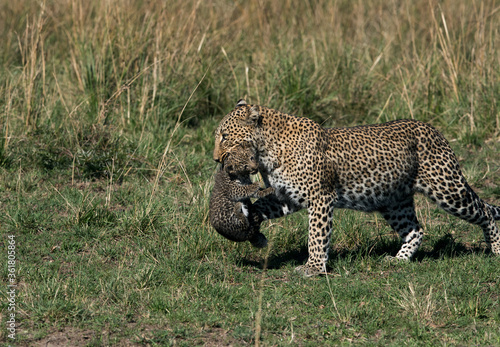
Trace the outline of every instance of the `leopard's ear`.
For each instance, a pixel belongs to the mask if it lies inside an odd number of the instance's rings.
[[[249,110],[247,114],[246,121],[247,124],[250,124],[256,126],[256,127],[260,125],[262,120],[262,118],[260,110],[258,106],[252,106]]]

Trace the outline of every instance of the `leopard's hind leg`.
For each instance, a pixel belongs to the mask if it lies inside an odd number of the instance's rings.
[[[457,165],[450,165],[448,174],[445,180],[428,176],[417,180],[417,187],[425,194],[447,212],[468,222],[479,226],[482,228],[485,240],[494,254],[500,254],[500,231],[495,221],[499,212],[497,207],[488,204],[481,200],[468,184]]]

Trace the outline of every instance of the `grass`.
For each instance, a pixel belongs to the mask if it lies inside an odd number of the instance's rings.
[[[7,245],[7,235],[16,235],[17,343],[24,345],[214,345],[495,345],[500,344],[500,260],[485,250],[481,230],[446,214],[424,198],[417,198],[418,216],[425,229],[424,243],[415,260],[404,265],[384,261],[385,255],[396,253],[400,243],[379,215],[337,210],[327,276],[304,280],[292,271],[307,258],[307,216],[304,211],[262,225],[271,247],[261,250],[224,240],[208,224],[208,203],[216,165],[211,159],[214,129],[239,98],[316,120],[325,126],[350,126],[410,117],[431,123],[445,134],[459,157],[465,175],[478,194],[491,203],[500,204],[500,131],[499,10],[497,2],[377,1],[260,1],[74,2],[20,0],[0,3],[0,227],[3,245]],[[0,253],[2,283],[8,284],[7,251]],[[6,291],[2,289],[1,320],[7,322],[8,304]],[[0,342],[10,343],[4,324],[0,332]]]

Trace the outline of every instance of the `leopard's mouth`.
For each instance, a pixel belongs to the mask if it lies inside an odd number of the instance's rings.
[[[228,157],[229,156],[229,152],[226,152],[222,154],[220,158],[220,162],[221,162],[223,166],[224,164],[224,163]]]
[[[229,170],[227,169],[231,167],[226,165],[226,161],[229,155],[228,151],[220,156],[220,161],[218,162],[222,165],[220,165],[220,169],[223,170],[227,171]]]
[[[254,175],[258,173],[258,168],[254,168],[256,169],[252,169],[249,173],[250,175]]]

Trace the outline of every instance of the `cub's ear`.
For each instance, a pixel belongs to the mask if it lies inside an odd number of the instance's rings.
[[[261,124],[262,118],[260,111],[258,106],[255,106],[251,107],[247,114],[246,121],[247,124],[252,124],[250,125],[258,126]]]
[[[244,99],[241,99],[237,102],[236,107],[240,107],[248,104],[246,102]]]

